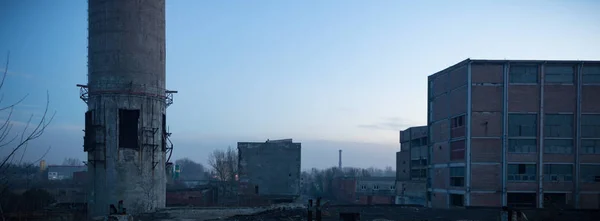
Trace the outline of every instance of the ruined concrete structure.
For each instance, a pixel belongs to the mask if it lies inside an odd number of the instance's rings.
[[[400,132],[399,140],[400,144],[400,150],[397,154],[396,163],[396,186],[397,193],[396,204],[410,204],[427,205],[426,200],[426,193],[427,169],[429,165],[429,159],[427,126],[419,126],[408,128]]]
[[[354,204],[365,204],[369,205],[374,204],[393,204],[395,200],[396,192],[396,177],[356,177],[356,185],[355,194],[357,198]]]
[[[292,200],[299,195],[300,185],[301,161],[301,144],[292,142],[292,139],[261,142],[238,142],[238,147],[239,161],[238,168],[240,187],[240,195],[248,198],[254,196],[262,198],[267,198],[275,201],[279,200],[284,201]]]
[[[109,204],[116,204],[119,200],[123,200],[128,213],[137,213],[149,211],[165,206],[165,192],[166,184],[165,165],[168,160],[166,156],[171,149],[166,128],[166,108],[172,101],[172,91],[165,90],[165,0],[88,0],[89,25],[88,50],[88,85],[81,85],[81,98],[87,103],[88,109],[85,115],[85,126],[84,149],[88,154],[88,170],[90,179],[88,201],[88,211],[91,217],[109,214]]]
[[[593,209],[600,209],[600,104],[598,96],[600,92],[600,61],[548,61],[526,60],[476,60],[468,59],[430,76],[428,80],[428,116],[430,164],[429,185],[432,206],[444,208],[456,206],[507,206],[544,208],[551,207]]]

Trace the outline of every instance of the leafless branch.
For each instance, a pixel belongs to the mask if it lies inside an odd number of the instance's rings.
[[[0,87],[1,89],[3,85],[8,72],[9,63],[10,59],[9,60],[10,56],[10,52],[11,51],[7,52],[7,56],[6,60],[5,69],[2,76],[2,80],[0,82]]]
[[[4,148],[10,148],[10,150],[6,156],[0,160],[0,198],[5,194],[11,183],[11,175],[7,173],[7,170],[17,163],[22,163],[26,151],[30,142],[40,137],[45,131],[45,130],[52,121],[56,113],[54,112],[50,116],[48,112],[50,99],[49,98],[49,93],[47,92],[46,106],[43,114],[39,120],[39,122],[33,122],[35,116],[31,115],[21,131],[13,131],[14,122],[12,118],[14,109],[17,105],[24,101],[28,96],[26,95],[14,103],[7,105],[0,105],[0,112],[1,111],[8,111],[8,114],[2,123],[0,123],[0,150]],[[0,79],[0,89],[2,89],[8,74],[9,61],[10,53],[8,53],[5,68]],[[25,168],[33,166],[42,159],[47,154],[50,149],[50,146],[39,160],[29,164]],[[0,103],[5,100],[3,94],[0,98]],[[16,157],[18,152],[22,151],[20,157]],[[0,217],[4,218],[0,211]]]
[[[212,167],[212,172],[216,175],[218,180],[223,181],[234,181],[237,173],[237,158],[238,160],[237,152],[230,147],[226,151],[220,150],[215,150],[209,155],[208,164]]]
[[[29,142],[38,138],[42,135],[55,116],[56,112],[54,112],[48,119],[49,97],[49,93],[47,93],[47,100],[45,109],[43,114],[40,120],[35,127],[31,132],[27,132],[32,121],[33,117],[31,116],[25,126],[21,134],[19,142],[15,146],[12,150],[5,158],[0,165],[0,169],[4,166],[9,162],[10,162],[16,152],[29,143]],[[5,143],[7,145],[13,142]]]

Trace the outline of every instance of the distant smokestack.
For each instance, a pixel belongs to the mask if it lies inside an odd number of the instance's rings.
[[[342,167],[342,151],[340,148],[339,153],[339,165],[338,166],[341,171]]]

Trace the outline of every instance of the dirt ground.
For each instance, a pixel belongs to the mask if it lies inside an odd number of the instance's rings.
[[[408,221],[498,221],[500,216],[500,209],[480,208],[437,209],[417,207],[406,207],[395,205],[367,206],[349,205],[345,206],[341,205],[335,206],[325,206],[322,210],[322,221],[336,221],[340,220],[340,213],[360,213],[360,221],[383,220]],[[273,207],[251,208],[171,208],[142,217],[135,219],[137,221],[250,221],[302,221],[307,220],[307,209],[297,206],[271,206]],[[575,211],[532,210],[528,211],[523,211],[528,217],[530,221],[544,220],[553,221],[600,221],[600,212],[596,211]],[[313,212],[313,220],[316,220],[315,215]]]

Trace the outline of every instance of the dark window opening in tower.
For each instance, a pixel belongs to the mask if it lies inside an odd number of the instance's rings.
[[[94,146],[93,147],[95,140],[95,130],[93,126],[93,110],[90,110],[85,113],[85,119],[84,140],[84,151],[88,151],[93,150]]]
[[[167,147],[167,139],[166,141],[168,134],[167,136],[166,121],[166,115],[164,114],[162,114],[162,137],[163,135],[162,144],[162,151],[166,151]]]
[[[138,149],[138,130],[139,110],[133,110],[119,109],[119,148],[127,148]]]

